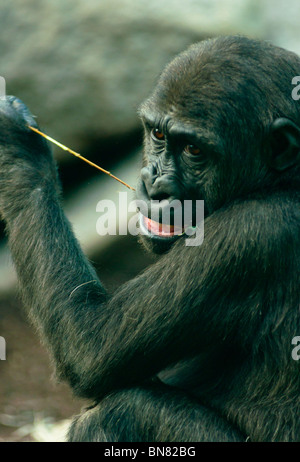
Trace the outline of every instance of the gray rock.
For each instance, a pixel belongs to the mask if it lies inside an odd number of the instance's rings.
[[[91,140],[123,135],[137,128],[136,108],[148,94],[162,68],[175,54],[193,42],[212,35],[232,33],[242,33],[269,38],[288,44],[292,48],[298,44],[299,16],[299,0],[291,0],[287,6],[280,0],[188,0],[183,1],[175,0],[76,0],[26,0],[14,0],[9,2],[2,2],[0,8],[0,40],[1,64],[0,73],[7,79],[7,93],[15,94],[26,102],[50,135],[78,150],[84,149]],[[65,160],[71,158],[63,154]]]
[[[138,126],[136,110],[141,101],[146,97],[157,75],[172,56],[192,42],[204,38],[200,28],[196,31],[184,22],[180,25],[178,17],[176,23],[166,13],[166,9],[158,2],[143,2],[108,0],[63,1],[55,0],[15,0],[11,2],[3,2],[0,7],[0,26],[1,74],[5,77],[7,85],[7,93],[16,95],[22,99],[38,117],[40,123],[48,133],[66,144],[70,144],[77,149],[84,148],[88,139],[105,138],[130,132]]]

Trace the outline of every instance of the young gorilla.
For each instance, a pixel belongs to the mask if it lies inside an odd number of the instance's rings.
[[[300,382],[299,365],[291,358],[292,338],[300,333],[299,300],[300,202],[300,102],[292,99],[292,78],[300,74],[300,59],[294,54],[266,43],[239,37],[225,37],[196,44],[173,60],[163,73],[153,94],[140,110],[145,129],[145,158],[138,189],[140,199],[205,199],[205,235],[203,245],[192,247],[185,246],[185,238],[164,237],[152,221],[146,238],[157,252],[168,249],[156,264],[125,285],[112,296],[108,295],[79,247],[60,205],[60,188],[52,155],[44,139],[27,128],[27,124],[35,125],[35,121],[21,101],[13,97],[1,100],[0,163],[0,209],[7,226],[10,245],[25,303],[29,307],[31,317],[51,351],[60,377],[67,380],[77,395],[94,400],[95,406],[75,419],[68,434],[71,441],[183,441],[243,441],[248,437],[253,441],[300,441]]]

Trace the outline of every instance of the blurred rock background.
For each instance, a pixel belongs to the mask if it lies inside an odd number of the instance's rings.
[[[168,0],[162,1],[129,0],[12,0],[0,3],[0,73],[6,80],[7,94],[14,94],[23,100],[37,117],[41,128],[51,136],[86,156],[134,186],[138,176],[142,139],[141,128],[136,112],[139,105],[150,92],[161,70],[172,57],[192,43],[208,37],[225,34],[244,34],[269,40],[274,43],[300,53],[299,29],[300,19],[300,0],[229,0]],[[68,417],[77,412],[84,403],[74,400],[68,387],[50,382],[51,371],[47,355],[25,319],[16,296],[15,277],[6,245],[2,225],[0,249],[0,333],[7,341],[7,361],[0,361],[0,441],[24,441],[29,440],[52,441],[62,438],[64,425],[59,424],[59,437],[54,423]],[[113,289],[142,270],[152,260],[136,243],[134,238],[114,236],[99,237],[96,233],[96,203],[102,199],[117,200],[118,192],[128,190],[65,152],[54,149],[58,161],[65,194],[65,210],[85,251],[94,262],[106,286]],[[120,221],[126,220],[126,213],[120,212]]]

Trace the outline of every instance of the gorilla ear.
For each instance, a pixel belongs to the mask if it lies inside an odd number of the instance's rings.
[[[285,118],[278,118],[272,123],[270,131],[270,138],[271,152],[269,160],[270,166],[278,171],[282,171],[292,166],[300,163],[300,128],[290,120]]]

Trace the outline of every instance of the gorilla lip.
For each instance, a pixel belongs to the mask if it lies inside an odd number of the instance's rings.
[[[141,219],[143,226],[144,227],[145,227],[147,231],[154,235],[165,238],[168,238],[181,235],[184,231],[185,230],[181,227],[176,226],[172,225],[169,225],[155,221],[149,218],[148,218],[141,214]]]

